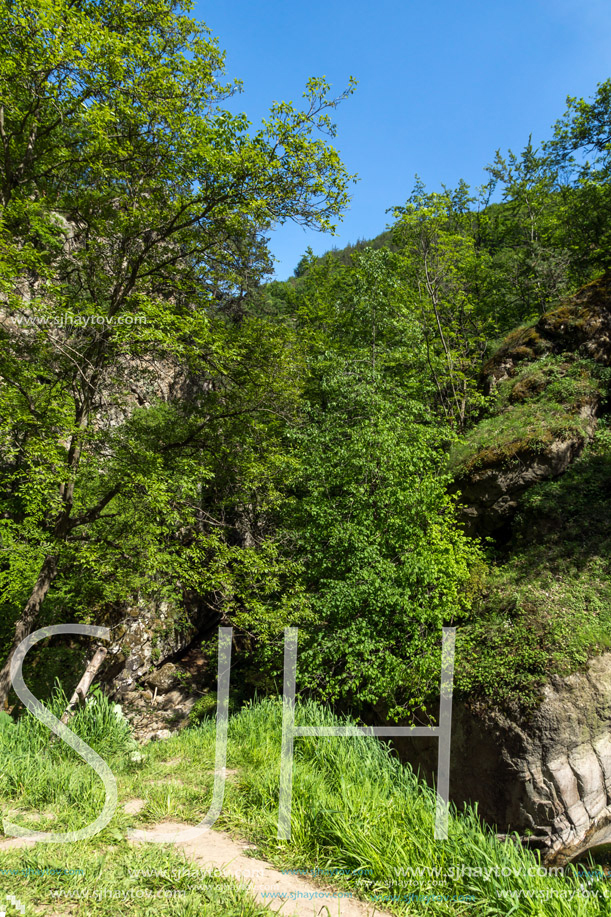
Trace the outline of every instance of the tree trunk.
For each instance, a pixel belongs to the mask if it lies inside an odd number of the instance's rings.
[[[69,703],[61,718],[61,722],[66,725],[73,714],[73,708],[79,703],[83,702],[94,679],[108,652],[106,647],[99,647],[88,665],[73,694],[70,699]]]
[[[43,601],[57,573],[57,559],[55,555],[48,555],[45,559],[31,594],[15,627],[15,637],[7,659],[0,673],[0,709],[7,706],[9,692],[11,687],[10,672],[11,661],[16,650],[20,644],[33,630]]]

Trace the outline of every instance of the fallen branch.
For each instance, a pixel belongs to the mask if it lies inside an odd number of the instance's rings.
[[[60,720],[65,726],[74,714],[74,709],[79,703],[83,703],[91,685],[108,652],[107,647],[99,647],[89,663],[70,700]]]

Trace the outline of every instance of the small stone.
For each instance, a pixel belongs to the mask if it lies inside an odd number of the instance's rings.
[[[146,677],[146,683],[153,688],[157,688],[159,692],[165,693],[178,686],[179,682],[177,675],[179,671],[176,665],[172,663],[166,663],[158,670]]]

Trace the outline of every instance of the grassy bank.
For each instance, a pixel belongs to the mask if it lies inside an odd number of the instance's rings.
[[[285,869],[326,876],[325,882],[354,893],[397,915],[423,913],[442,917],[506,915],[556,917],[586,917],[606,913],[611,906],[611,894],[602,878],[587,881],[573,872],[555,877],[540,869],[536,858],[515,844],[498,842],[472,812],[451,816],[448,841],[433,841],[433,796],[379,741],[365,738],[296,738],[291,841],[280,841],[276,838],[281,730],[281,705],[270,699],[244,709],[231,719],[228,753],[228,776],[223,813],[217,825],[251,839],[261,855]],[[178,854],[150,847],[133,849],[125,841],[126,827],[155,823],[165,818],[197,823],[207,811],[213,783],[215,724],[209,720],[165,742],[148,745],[139,761],[126,735],[111,757],[119,788],[120,806],[111,824],[97,837],[82,845],[51,846],[6,854],[1,865],[63,866],[86,863],[86,877],[18,878],[14,894],[30,894],[29,900],[52,901],[51,890],[93,887],[101,881],[130,889],[143,881],[129,876],[134,869],[153,868],[164,856],[170,865],[179,861]],[[17,728],[3,732],[2,810],[13,809],[12,820],[58,829],[83,825],[101,811],[102,793],[93,771],[76,763],[59,745],[50,752],[62,758],[61,780],[40,768],[39,780],[31,784],[37,769],[22,744],[28,730]],[[211,888],[197,888],[192,878],[182,884],[193,900],[165,899],[164,912],[171,914],[212,913]],[[216,913],[254,915],[258,913],[232,884],[220,879],[217,893],[228,901]],[[315,705],[304,705],[298,711],[298,722],[331,725],[339,720]],[[107,901],[99,899],[96,910],[74,896],[69,913],[111,915]],[[181,889],[179,880],[146,879],[154,893]],[[128,815],[121,804],[136,797],[143,803],[138,815]],[[154,913],[154,906],[143,900],[134,914]],[[44,821],[33,822],[32,815],[44,811]]]

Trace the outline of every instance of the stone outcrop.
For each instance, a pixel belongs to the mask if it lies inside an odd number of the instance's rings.
[[[495,442],[486,443],[480,454],[473,455],[463,471],[458,472],[454,488],[460,495],[461,519],[468,534],[485,536],[495,533],[510,521],[519,505],[520,497],[531,486],[561,475],[580,454],[594,432],[603,397],[593,393],[566,408],[567,419],[573,421],[573,433],[558,435],[550,434],[533,443],[526,437],[499,447]],[[534,326],[523,328],[509,334],[483,368],[482,387],[490,395],[502,383],[509,384],[525,363],[534,363],[542,357],[567,355],[567,360],[586,358],[606,366],[611,365],[611,273],[585,286],[559,307],[543,315]],[[508,409],[514,404],[528,401],[540,394],[546,383],[544,379],[522,374],[511,390]]]
[[[521,496],[531,487],[548,479],[560,476],[583,451],[584,446],[593,433],[596,421],[595,415],[597,404],[583,406],[580,415],[586,422],[585,435],[578,435],[565,439],[552,440],[546,447],[536,450],[526,447],[513,453],[509,462],[504,462],[475,470],[457,480],[455,487],[460,493],[460,518],[467,534],[485,536],[496,532],[512,518],[518,508]]]
[[[548,865],[563,865],[595,846],[611,842],[611,652],[591,660],[587,671],[564,677],[553,677],[545,687],[543,699],[536,711],[526,720],[488,709],[471,709],[456,702],[453,716],[450,783],[450,798],[458,805],[477,802],[480,815],[502,833],[517,832],[529,846],[542,850],[542,858]],[[434,779],[437,765],[437,742],[429,739],[396,739],[395,743],[400,755],[429,779]]]
[[[124,694],[135,689],[138,683],[175,655],[189,646],[197,630],[197,620],[193,621],[189,626],[178,626],[176,620],[176,610],[167,602],[154,603],[141,601],[128,608],[122,614],[116,613],[120,621],[112,629],[112,641],[109,647],[108,660],[104,670],[104,680],[112,685],[114,695],[118,700]]]
[[[167,692],[156,693],[149,689],[129,691],[121,697],[121,707],[123,714],[130,723],[134,736],[142,745],[152,740],[159,740],[168,738],[176,732],[189,725],[191,712],[198,698],[187,686]]]
[[[495,389],[499,382],[512,376],[520,362],[533,360],[550,353],[556,354],[569,352],[592,359],[604,365],[611,365],[611,274],[607,274],[585,286],[559,307],[544,314],[535,325],[512,332],[485,365],[483,371],[484,388],[489,392]]]
[[[203,627],[204,612],[195,608],[190,609],[188,617],[166,602],[141,602],[121,611],[119,622],[111,628],[113,637],[101,677],[110,696],[121,705],[124,713],[131,723],[136,738],[143,743],[152,739],[167,737],[170,733],[187,725],[192,708],[202,694],[201,684],[205,679],[206,664],[199,647],[204,634],[211,630]]]

